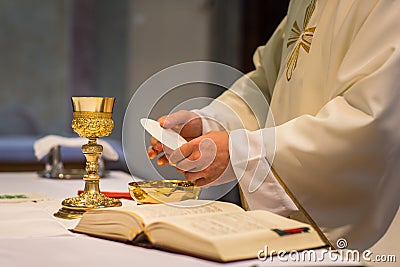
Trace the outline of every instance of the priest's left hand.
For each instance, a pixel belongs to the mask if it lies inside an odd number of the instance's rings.
[[[224,177],[227,172],[230,177],[229,181],[234,179],[233,171],[231,171],[229,149],[229,133],[222,131],[211,131],[206,134],[194,139],[172,152],[169,157],[169,161],[171,164],[176,166],[178,171],[184,173],[186,179],[195,183],[200,186],[206,185],[211,183],[216,184],[227,182],[226,178]]]

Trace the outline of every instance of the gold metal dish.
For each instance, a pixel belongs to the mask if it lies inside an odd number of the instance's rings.
[[[191,199],[197,199],[200,193],[201,188],[197,186],[193,183],[189,181],[181,180],[150,180],[146,181],[132,182],[128,184],[129,191],[132,198],[137,202],[141,204],[155,204],[171,202],[176,202]]]

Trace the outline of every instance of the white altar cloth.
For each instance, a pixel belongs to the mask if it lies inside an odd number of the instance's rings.
[[[17,203],[0,203],[0,266],[14,267],[19,266],[23,267],[30,266],[50,267],[93,266],[99,267],[120,266],[202,266],[206,267],[210,266],[270,266],[362,266],[356,262],[335,262],[327,258],[322,262],[306,262],[280,261],[276,260],[263,262],[256,259],[229,263],[218,263],[187,256],[153,249],[149,249],[72,233],[66,229],[72,229],[79,220],[65,220],[56,218],[51,215],[60,208],[62,199],[76,195],[78,190],[83,188],[84,184],[83,180],[62,180],[43,178],[32,172],[24,173],[0,173],[0,194],[15,193],[41,192],[48,196],[50,200],[35,202]],[[134,179],[124,172],[112,171],[108,177],[101,180],[100,188],[104,191],[128,192],[127,184]]]

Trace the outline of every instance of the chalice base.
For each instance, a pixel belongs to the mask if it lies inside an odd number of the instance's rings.
[[[81,218],[84,213],[89,209],[95,209],[111,207],[117,207],[123,205],[119,199],[110,198],[99,192],[84,192],[77,197],[67,198],[62,201],[62,208],[53,216],[64,219],[74,219]]]

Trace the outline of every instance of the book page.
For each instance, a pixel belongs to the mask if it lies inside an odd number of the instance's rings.
[[[131,240],[144,230],[146,225],[152,221],[162,218],[177,216],[189,216],[199,214],[209,214],[229,211],[244,212],[242,208],[232,203],[203,200],[188,200],[177,203],[141,205],[131,204],[125,204],[121,207],[117,207],[91,210],[85,213],[78,224],[74,229],[74,231],[103,237],[112,239],[125,240]]]
[[[177,225],[186,231],[194,232],[198,235],[207,236],[218,238],[222,236],[228,236],[238,234],[245,234],[251,232],[270,230],[273,228],[285,229],[297,227],[307,227],[308,225],[303,223],[288,219],[278,215],[265,211],[250,211],[246,212],[226,212],[215,214],[207,214],[186,217],[188,216],[167,218],[154,221],[154,223],[167,223],[171,225]]]
[[[255,231],[265,229],[269,229],[269,227],[264,225],[259,222],[254,220],[252,217],[245,213],[226,213],[222,214],[218,214],[217,216],[210,216],[198,218],[193,218],[180,220],[180,225],[188,228],[203,235],[212,236],[222,236],[227,235],[238,234],[249,231]]]
[[[258,210],[258,211],[205,214],[187,216],[167,217],[153,222],[147,226],[147,231],[149,239],[155,246],[219,261],[229,261],[257,257],[257,252],[266,245],[274,251],[283,250],[288,251],[295,249],[313,248],[323,246],[324,244],[317,234],[309,225],[282,217],[270,212]]]
[[[209,214],[225,212],[245,212],[242,208],[234,204],[226,202],[222,202],[205,200],[189,200],[174,204],[158,204],[146,205],[138,206],[130,210],[140,216],[145,224],[149,223],[160,218],[180,216],[189,216],[199,214]]]

